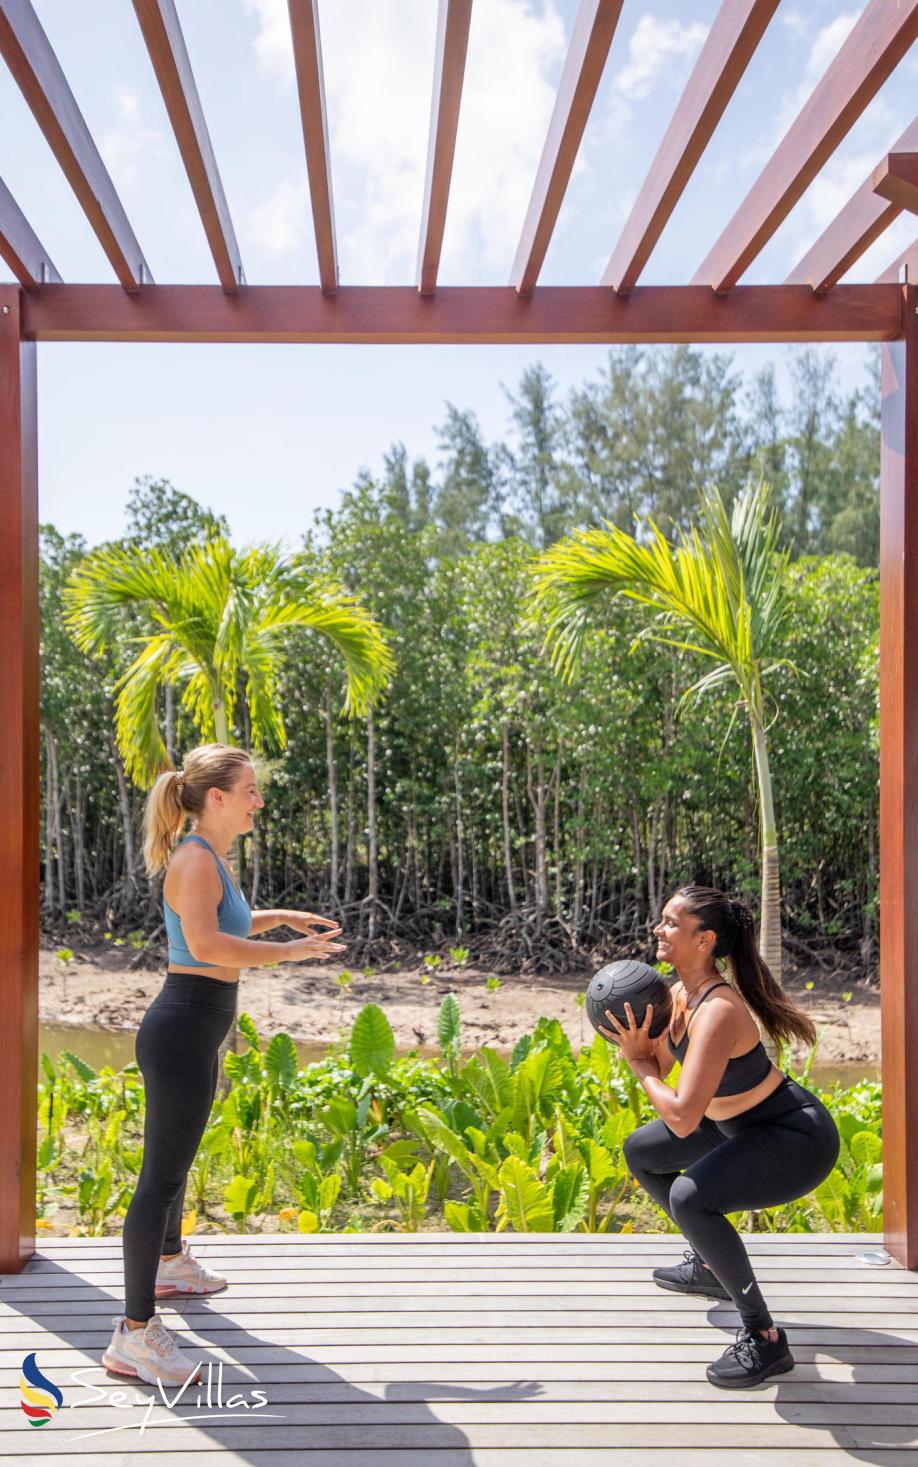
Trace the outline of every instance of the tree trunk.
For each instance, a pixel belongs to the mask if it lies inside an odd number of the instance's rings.
[[[534,760],[530,757],[527,746],[527,787],[535,819],[534,840],[535,852],[535,907],[539,914],[546,913],[548,906],[548,889],[546,811],[547,804],[544,765],[540,740],[536,740],[533,745]],[[535,767],[535,780],[533,780],[533,762]]]
[[[761,955],[777,982],[782,982],[781,899],[778,846],[766,732],[761,718],[750,710],[760,802],[761,866],[762,872],[761,905],[761,919],[759,945]]]
[[[174,687],[172,683],[166,683],[164,692],[165,712],[165,740],[167,752],[170,761],[174,766],[176,753],[175,742],[175,706]]]
[[[135,881],[135,868],[136,860],[132,812],[129,793],[123,765],[116,743],[111,739],[112,758],[118,789],[119,808],[121,815],[124,850],[124,862],[125,882],[128,888],[132,889]]]
[[[352,723],[350,730],[349,765],[347,805],[346,821],[347,825],[345,868],[344,905],[349,905],[353,899],[354,865],[356,838],[356,809],[355,786],[356,777],[355,758],[355,731]]]
[[[517,907],[513,872],[510,818],[510,775],[508,727],[505,721],[501,727],[502,751],[502,803],[503,849],[504,864],[510,912],[515,912]]]
[[[333,720],[330,682],[326,679],[325,690],[325,703],[323,712],[326,728],[326,753],[329,795],[330,837],[330,873],[329,882],[331,907],[338,908],[339,858],[338,804],[338,787],[333,734]]]
[[[557,758],[553,777],[554,793],[553,824],[553,852],[555,872],[555,912],[557,917],[561,918],[562,894],[561,870],[562,866],[561,847],[561,798],[560,791],[562,760],[562,740],[559,736],[557,743]]]
[[[576,817],[576,853],[574,869],[574,883],[572,927],[576,941],[583,918],[584,874],[584,843],[585,831],[584,818],[585,812],[586,766],[581,766]]]
[[[368,896],[369,914],[368,937],[371,942],[375,938],[378,892],[378,858],[376,790],[375,743],[375,722],[372,710],[367,714],[367,801],[368,823]]]
[[[455,897],[456,921],[456,936],[460,941],[464,933],[463,918],[464,896],[464,862],[463,843],[464,835],[459,767],[458,745],[454,751],[454,773],[456,837],[456,874]]]
[[[81,914],[85,914],[86,906],[85,877],[85,865],[84,854],[85,850],[84,795],[79,769],[75,767],[75,808],[72,821],[72,828],[74,847],[74,866],[77,906]]]
[[[54,867],[56,844],[56,817],[58,806],[58,772],[55,739],[49,725],[42,724],[46,754],[46,780],[45,857],[44,900],[46,909],[53,918],[57,913],[57,903],[55,887]]]

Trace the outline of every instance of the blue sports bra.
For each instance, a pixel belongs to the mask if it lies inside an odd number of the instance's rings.
[[[713,1095],[720,1096],[737,1094],[753,1088],[764,1080],[769,1073],[772,1062],[760,1039],[753,1048],[727,1061],[722,1080]],[[682,1064],[688,1045],[688,1025],[694,1012],[707,997],[719,987],[731,985],[724,983],[719,983],[712,986],[693,1007],[686,1019],[686,1031],[678,1044],[673,1041],[671,1027],[668,1031],[669,1048]]]
[[[218,927],[220,931],[238,937],[247,937],[251,929],[252,911],[247,901],[229,875],[214,849],[203,837],[192,833],[181,844],[192,841],[200,844],[212,853],[217,863],[224,889],[224,894],[217,908]],[[191,954],[183,933],[180,917],[169,905],[163,895],[164,921],[168,942],[168,964],[184,967],[208,967],[219,966],[212,963],[199,961]]]

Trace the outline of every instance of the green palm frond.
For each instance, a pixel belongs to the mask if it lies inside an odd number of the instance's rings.
[[[614,526],[577,532],[545,553],[534,566],[531,615],[545,626],[545,645],[555,669],[568,680],[573,676],[595,602],[611,592],[642,604],[656,613],[640,635],[715,660],[719,666],[688,691],[706,690],[734,675],[745,697],[755,694],[750,671],[759,659],[771,655],[788,610],[784,554],[777,549],[777,519],[767,511],[768,487],[760,482],[737,497],[731,516],[719,494],[710,490],[703,498],[701,529],[694,527],[672,546],[652,519],[643,523],[643,541]]]
[[[180,702],[206,739],[216,737],[216,708],[222,704],[228,726],[233,722],[240,676],[244,676],[256,748],[270,741],[282,746],[287,738],[277,696],[278,678],[290,629],[307,627],[331,643],[343,660],[346,677],[345,714],[364,714],[389,681],[395,667],[382,626],[339,585],[309,576],[299,557],[285,557],[278,545],[259,545],[237,552],[222,535],[203,545],[192,545],[179,558],[160,551],[123,547],[90,554],[75,571],[65,592],[67,628],[77,645],[90,655],[100,655],[124,637],[123,609],[133,607],[152,629],[117,685],[117,739],[129,773],[139,783],[148,785],[168,760],[157,722],[157,693],[167,681],[180,688]]]

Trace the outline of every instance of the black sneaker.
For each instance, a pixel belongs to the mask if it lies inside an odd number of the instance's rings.
[[[729,1300],[730,1296],[709,1269],[702,1265],[692,1250],[687,1248],[684,1253],[684,1262],[672,1267],[654,1269],[652,1276],[655,1283],[668,1290]]]
[[[708,1381],[717,1386],[730,1389],[740,1389],[757,1385],[769,1377],[792,1370],[795,1362],[789,1349],[785,1329],[778,1327],[778,1340],[773,1341],[754,1331],[743,1329],[737,1331],[736,1343],[728,1348],[720,1358],[706,1368]]]

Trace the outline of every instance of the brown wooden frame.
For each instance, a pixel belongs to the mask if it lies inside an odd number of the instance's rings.
[[[774,10],[774,0],[725,0],[608,270],[599,286],[535,287],[618,18],[621,0],[583,0],[509,287],[436,287],[468,32],[469,0],[443,0],[427,184],[424,192],[418,288],[339,287],[317,0],[288,0],[321,286],[247,286],[172,0],[134,0],[221,278],[221,286],[154,285],[117,196],[30,0],[0,0],[0,49],[108,255],[120,285],[64,284],[9,192],[0,183],[0,249],[21,284],[0,284],[0,609],[5,641],[0,667],[0,763],[5,775],[5,810],[0,829],[0,1001],[10,1040],[0,1068],[0,1272],[17,1272],[35,1248],[39,841],[39,750],[36,342],[640,343],[876,341],[882,343],[880,735],[880,868],[885,1241],[897,1261],[918,1269],[918,787],[918,239],[872,284],[836,284],[845,266],[900,208],[915,208],[918,192],[912,128],[785,284],[740,286],[736,281],[918,33],[918,0],[869,0],[853,31],[691,285],[640,287],[634,283]]]

